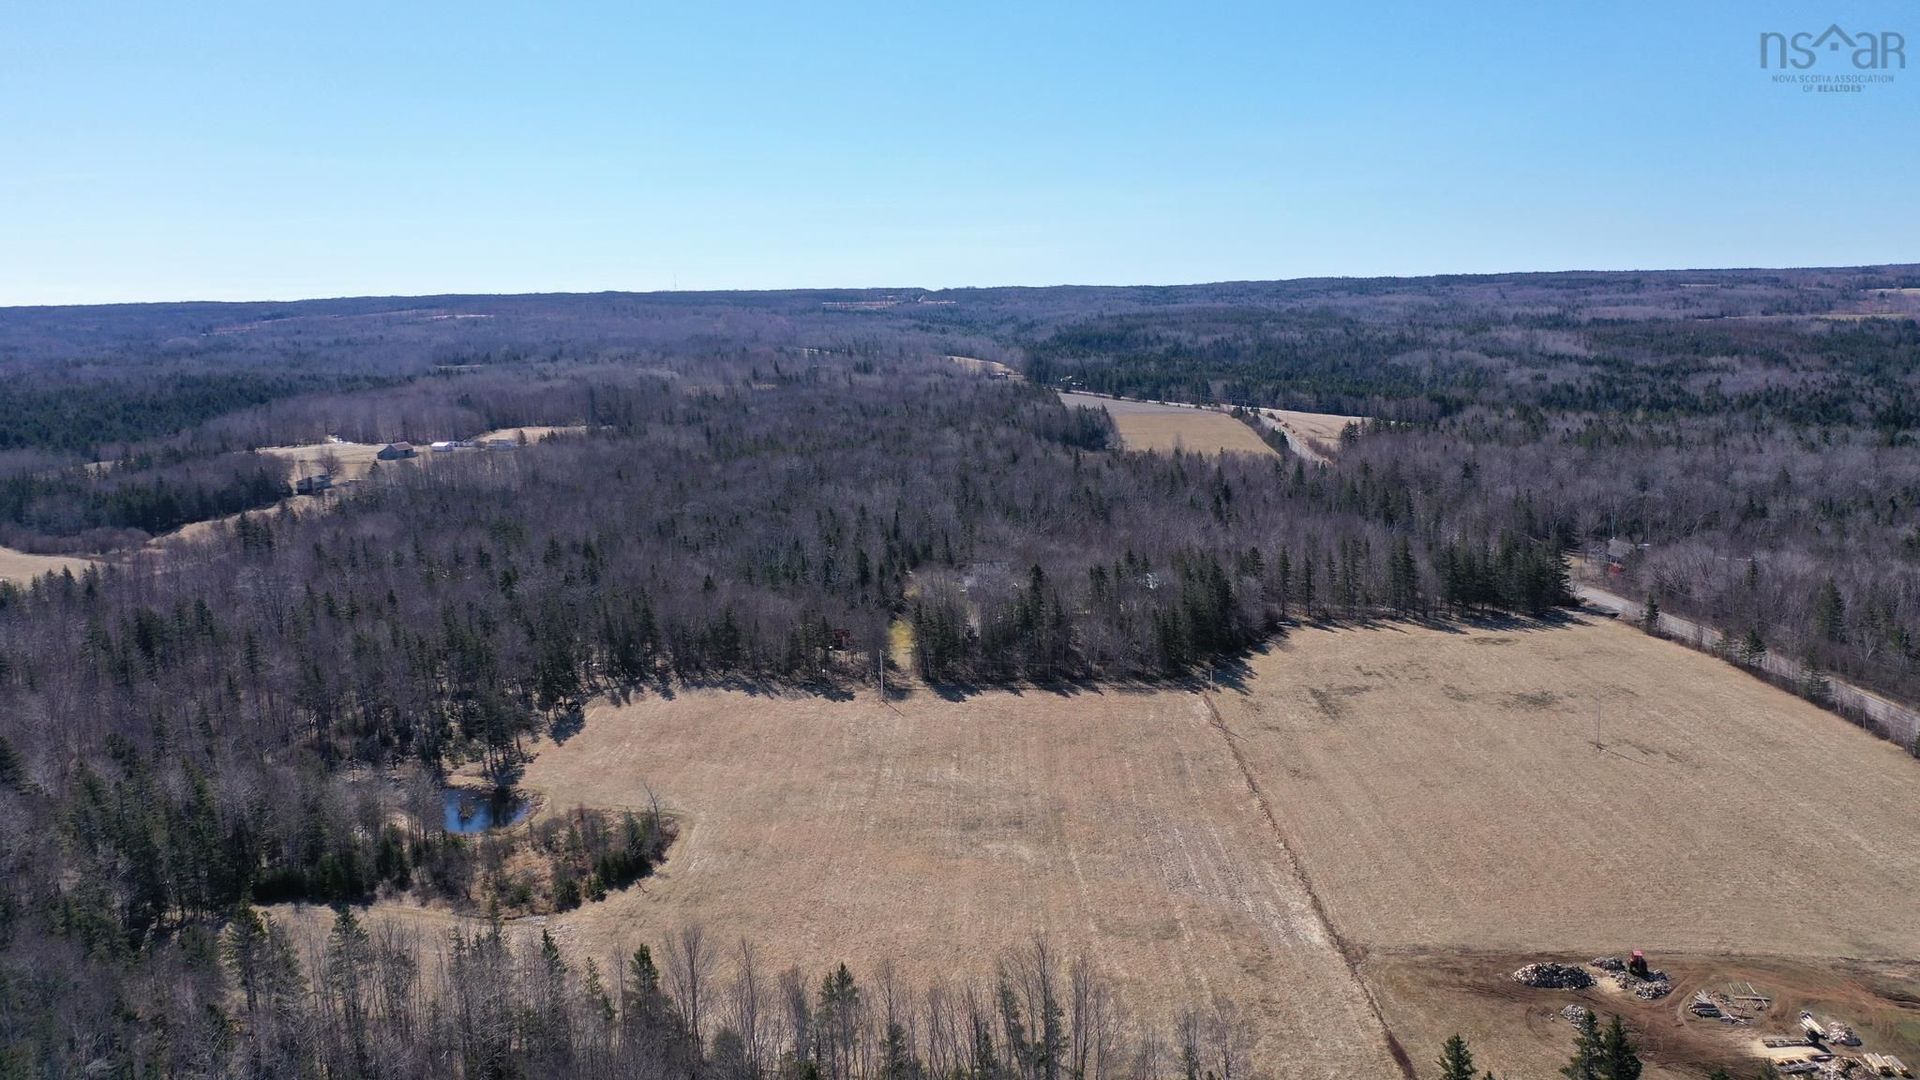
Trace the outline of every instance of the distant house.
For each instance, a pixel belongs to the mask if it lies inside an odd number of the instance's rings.
[[[514,440],[505,438],[497,438],[488,440],[480,444],[487,451],[509,451],[517,449],[518,445]]]
[[[320,473],[314,475],[298,478],[295,483],[295,490],[297,494],[308,495],[316,494],[331,489],[334,481],[329,473]]]
[[[435,441],[430,444],[431,451],[435,453],[446,453],[451,452],[456,449],[456,444],[452,441],[445,440],[441,441]]]
[[[1616,574],[1624,571],[1627,561],[1634,553],[1636,549],[1634,545],[1627,541],[1617,538],[1608,540],[1606,547],[1606,553],[1609,571]]]
[[[397,460],[416,456],[416,450],[410,442],[401,441],[387,444],[378,451],[376,456],[380,460]]]

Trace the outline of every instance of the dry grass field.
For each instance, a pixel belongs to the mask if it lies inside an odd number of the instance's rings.
[[[1220,695],[1220,710],[1273,801],[1338,924],[1352,938],[1368,945],[1561,950],[1589,956],[1631,948],[1824,957],[1899,958],[1920,955],[1920,921],[1911,917],[1920,868],[1920,774],[1908,754],[1715,659],[1604,620],[1562,629],[1454,633],[1428,629],[1300,632],[1255,662],[1250,693]]]
[[[327,471],[324,462],[333,462],[336,480],[358,480],[366,477],[370,468],[376,463],[381,444],[372,444],[342,441],[290,446],[262,447],[258,452],[290,461],[297,477]]]
[[[763,944],[773,962],[815,969],[842,959],[869,973],[890,957],[908,978],[989,976],[995,955],[1041,935],[1066,952],[1089,949],[1119,985],[1133,1014],[1163,1024],[1178,1005],[1230,999],[1254,1022],[1266,1061],[1291,1063],[1303,1076],[1392,1075],[1385,1039],[1197,694],[989,692],[956,704],[921,691],[891,706],[868,694],[849,702],[704,690],[591,710],[583,733],[538,755],[524,781],[553,807],[643,805],[649,783],[685,829],[661,874],[639,888],[558,919],[562,936],[601,956],[692,921]]]
[[[1301,631],[1253,662],[1245,693],[1219,693],[1218,708],[1339,932],[1368,956],[1361,969],[1397,1037],[1410,1048],[1431,1047],[1457,1029],[1474,1036],[1477,1055],[1503,1075],[1554,1076],[1571,1030],[1556,1012],[1577,995],[1517,987],[1505,975],[1530,959],[1577,961],[1642,947],[1687,988],[1762,966],[1768,992],[1787,997],[1820,988],[1858,1024],[1878,1023],[1895,1053],[1920,1041],[1920,1016],[1898,999],[1920,994],[1920,921],[1911,917],[1920,859],[1920,774],[1907,754],[1717,660],[1604,619],[1563,628],[1452,632],[1421,628]],[[1653,1035],[1660,1060],[1750,1060],[1755,1030],[1680,1019],[1684,994],[1653,1004],[1598,990],[1585,996]],[[1777,1007],[1778,1032],[1793,1026],[1793,1012]]]
[[[684,829],[660,875],[603,902],[542,922],[572,948],[606,959],[694,920],[726,939],[747,935],[776,963],[815,971],[842,959],[867,973],[891,957],[908,980],[989,975],[994,955],[1039,933],[1066,951],[1089,950],[1113,977],[1133,1015],[1160,1022],[1178,1005],[1231,999],[1257,1030],[1260,1069],[1268,1076],[1395,1077],[1388,1030],[1422,1071],[1447,1033],[1466,1031],[1483,1066],[1523,1078],[1555,1075],[1571,1032],[1556,1012],[1574,999],[1624,1014],[1649,1041],[1652,1077],[1697,1076],[1672,1062],[1751,1061],[1756,1033],[1681,1018],[1687,988],[1747,977],[1781,998],[1837,1010],[1894,1053],[1918,1039],[1920,927],[1909,898],[1920,864],[1915,764],[1898,750],[1721,662],[1602,619],[1556,627],[1304,629],[1252,659],[1244,678],[1212,691],[994,691],[952,701],[920,688],[894,703],[700,689],[590,709],[583,732],[540,749],[524,779],[550,812],[574,806],[644,806],[649,784]],[[1530,959],[1578,960],[1639,947],[1678,978],[1682,994],[1650,1005],[1608,989],[1576,994],[1520,988],[1506,974]],[[429,931],[449,925],[449,914],[383,905],[375,921]]]
[[[1338,450],[1342,434],[1349,425],[1365,423],[1366,418],[1333,414],[1325,414],[1276,409],[1258,409],[1260,417],[1282,432],[1295,452],[1314,460],[1325,460]]]
[[[81,573],[92,563],[85,558],[31,554],[0,546],[0,580],[25,585],[38,577],[48,573],[57,573],[63,569],[71,570],[76,575]]]
[[[337,464],[334,473],[337,480],[360,480],[367,476],[384,444],[339,441],[291,446],[262,447],[259,451],[292,462],[297,476],[324,471],[323,462],[330,460]],[[533,425],[494,429],[472,437],[473,441],[500,439],[518,440],[523,434],[528,443],[535,443],[550,434],[583,432],[585,425],[556,426]],[[412,461],[431,461],[436,455],[430,451],[428,441],[415,443],[417,455]]]
[[[532,425],[521,427],[512,427],[495,429],[474,437],[474,441],[483,441],[503,438],[516,440],[523,435],[528,443],[536,443],[551,434],[574,434],[586,432],[586,424],[578,425]]]
[[[1170,451],[1176,449],[1199,453],[1236,452],[1272,456],[1276,454],[1251,428],[1223,412],[1198,407],[1108,398],[1092,395],[1062,392],[1060,398],[1070,405],[1105,408],[1113,419],[1125,449],[1145,451]]]
[[[945,358],[974,374],[1000,377],[1013,381],[1025,381],[1024,373],[1002,362],[958,355],[950,355]]]

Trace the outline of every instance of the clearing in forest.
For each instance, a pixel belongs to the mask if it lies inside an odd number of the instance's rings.
[[[1900,750],[1721,662],[1600,619],[1481,628],[1298,629],[1217,690],[991,691],[959,698],[918,688],[891,703],[866,690],[846,699],[696,689],[589,708],[583,730],[560,745],[542,744],[523,779],[546,809],[645,807],[649,786],[683,828],[660,873],[635,887],[543,922],[567,946],[603,962],[694,921],[722,940],[750,937],[776,968],[798,963],[812,977],[842,959],[866,974],[892,959],[906,980],[990,976],[995,956],[1042,933],[1060,950],[1096,956],[1134,1017],[1163,1026],[1174,1009],[1230,1000],[1254,1027],[1261,1071],[1274,1076],[1397,1077],[1388,1033],[1420,1064],[1456,1029],[1499,1075],[1554,1075],[1572,1031],[1556,1012],[1574,999],[1624,1014],[1649,1041],[1651,1078],[1693,1075],[1670,1066],[1717,1053],[1738,1064],[1755,1032],[1683,1019],[1684,996],[1648,1004],[1605,989],[1576,994],[1518,988],[1505,974],[1531,959],[1576,961],[1642,947],[1684,987],[1738,975],[1836,1002],[1900,1040],[1897,997],[1920,991],[1904,958],[1920,954],[1920,925],[1909,916],[1920,856],[1914,765]],[[431,929],[452,916],[382,904],[377,917]]]
[[[364,479],[377,460],[377,456],[383,445],[342,441],[289,446],[262,447],[258,452],[291,462],[296,478],[328,471],[330,466],[336,481]],[[423,455],[426,449],[423,445],[420,450]]]
[[[500,439],[508,439],[518,441],[523,435],[527,443],[536,443],[550,435],[557,434],[575,434],[584,433],[587,429],[583,423],[574,425],[532,425],[494,429],[474,437],[474,441],[482,442]]]
[[[1253,429],[1228,414],[1205,407],[1109,398],[1096,395],[1061,392],[1060,399],[1069,405],[1104,408],[1113,419],[1124,449],[1142,451],[1169,451],[1177,449],[1198,453],[1238,452],[1276,457],[1276,453]]]
[[[32,554],[0,546],[0,580],[24,586],[36,578],[49,573],[58,573],[62,570],[69,570],[77,576],[92,564],[91,560],[75,557]]]
[[[1025,381],[1024,373],[1002,362],[958,355],[950,355],[945,358],[972,373],[1015,381]]]
[[[1338,451],[1343,433],[1349,426],[1364,424],[1367,418],[1361,417],[1266,408],[1253,410],[1265,424],[1281,432],[1296,453],[1310,460],[1327,461]]]

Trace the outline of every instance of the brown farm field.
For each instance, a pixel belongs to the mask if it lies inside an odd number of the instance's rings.
[[[1267,408],[1257,409],[1257,414],[1263,422],[1283,433],[1287,439],[1290,447],[1303,456],[1313,460],[1326,460],[1338,450],[1343,433],[1348,426],[1365,423],[1367,418],[1334,414],[1326,414]]]
[[[1264,1056],[1325,1076],[1391,1075],[1385,1039],[1282,847],[1277,843],[1197,693],[1035,692],[988,692],[957,703],[921,690],[890,704],[869,693],[848,702],[707,690],[591,710],[582,734],[537,756],[524,781],[552,805],[642,805],[649,783],[684,828],[663,872],[643,887],[565,917],[571,934],[595,955],[607,955],[692,920],[763,944],[775,965],[800,964],[809,971],[842,959],[867,972],[892,957],[908,977],[990,977],[996,956],[1041,935],[1064,952],[1088,950],[1123,990],[1130,1013],[1163,1026],[1177,1007],[1222,995],[1255,1020]]]
[[[344,441],[287,446],[263,447],[258,451],[293,463],[297,476],[323,471],[322,463],[330,459],[336,463],[335,475],[338,480],[364,480],[372,467],[378,463],[378,454],[385,444],[364,443]],[[532,425],[494,429],[471,437],[474,442],[499,439],[519,440],[522,436],[529,443],[535,443],[549,435],[584,432],[585,425]],[[430,439],[414,443],[417,453],[414,462],[432,461],[436,456],[429,448]],[[475,452],[461,449],[460,453]]]
[[[263,447],[258,452],[288,461],[293,465],[296,477],[326,471],[322,462],[333,461],[336,480],[357,480],[366,478],[370,469],[376,462],[381,445],[342,441],[290,446]]]
[[[1650,1039],[1652,1077],[1699,1076],[1672,1063],[1750,1060],[1755,1032],[1680,1019],[1681,997],[1648,1005],[1611,991],[1532,991],[1505,978],[1529,959],[1580,960],[1641,947],[1687,987],[1737,975],[1847,1011],[1875,1048],[1900,1052],[1920,1035],[1912,886],[1920,870],[1920,807],[1912,759],[1838,719],[1718,661],[1603,619],[1457,630],[1412,626],[1297,630],[1218,689],[996,691],[951,698],[917,687],[895,701],[695,689],[590,708],[582,732],[539,749],[523,780],[546,808],[643,806],[650,786],[684,829],[660,874],[635,888],[539,924],[601,962],[690,922],[759,943],[770,962],[815,972],[842,960],[865,972],[893,957],[906,979],[988,977],[995,955],[1041,934],[1063,951],[1089,951],[1114,980],[1131,1015],[1160,1024],[1179,1005],[1231,1000],[1257,1031],[1260,1070],[1269,1076],[1402,1076],[1389,1047],[1402,1044],[1422,1074],[1445,1034],[1467,1031],[1483,1067],[1522,1077],[1554,1075],[1571,1030],[1556,1011],[1575,999],[1620,1012]],[[379,920],[432,930],[452,916],[384,905]]]
[[[1140,451],[1170,451],[1176,449],[1199,453],[1235,452],[1271,456],[1276,454],[1252,429],[1224,412],[1200,407],[1108,398],[1095,395],[1061,392],[1060,399],[1070,405],[1104,408],[1112,417],[1125,449]]]
[[[1221,712],[1277,806],[1341,929],[1367,945],[1562,950],[1591,955],[1628,948],[1888,959],[1920,955],[1920,921],[1910,917],[1920,862],[1920,766],[1903,751],[1720,661],[1605,620],[1561,629],[1453,632],[1429,629],[1302,632],[1255,662],[1249,693],[1220,695]]]
[[[487,441],[504,438],[517,440],[523,436],[528,443],[535,443],[551,435],[584,433],[587,429],[583,423],[574,425],[533,425],[495,429],[474,437],[475,441]]]
[[[69,570],[77,576],[93,563],[87,559],[75,557],[32,554],[0,546],[0,581],[24,585],[45,574]]]

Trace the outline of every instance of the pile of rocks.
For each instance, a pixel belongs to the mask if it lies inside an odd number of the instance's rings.
[[[1672,986],[1670,979],[1664,971],[1650,969],[1644,978],[1634,975],[1627,963],[1617,956],[1604,956],[1591,960],[1591,966],[1608,973],[1618,987],[1644,1000],[1657,1000],[1671,992]]]
[[[1561,989],[1583,989],[1592,985],[1593,978],[1583,967],[1553,963],[1533,963],[1525,966],[1513,973],[1512,978],[1521,984],[1538,988]]]
[[[1590,1015],[1590,1011],[1584,1005],[1572,1004],[1564,1008],[1560,1015],[1569,1022],[1578,1023]]]
[[[1672,986],[1670,979],[1663,971],[1649,970],[1647,978],[1642,979],[1624,970],[1612,973],[1612,978],[1618,987],[1644,1000],[1657,1000],[1671,992]]]

